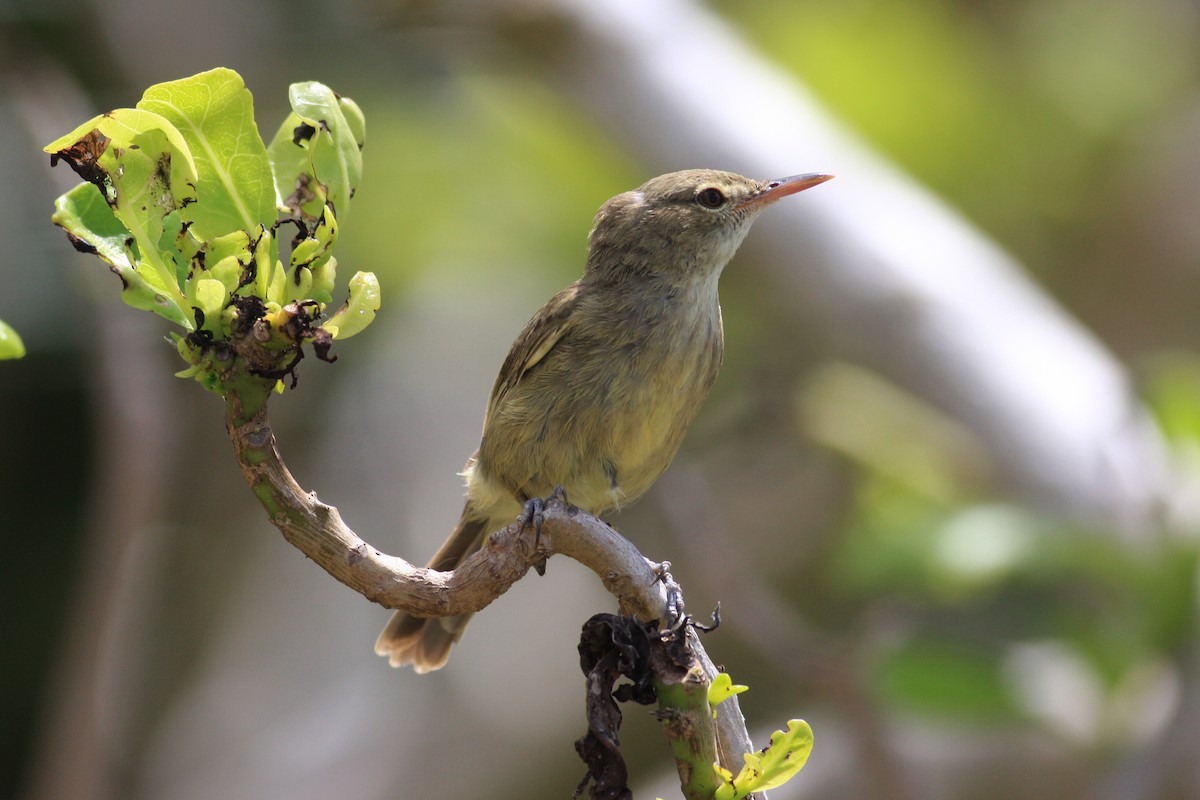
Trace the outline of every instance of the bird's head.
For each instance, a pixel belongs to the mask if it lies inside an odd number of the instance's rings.
[[[634,190],[617,195],[600,207],[590,233],[588,271],[605,273],[606,277],[620,278],[630,274],[652,274],[692,278],[719,274],[743,240],[754,218],[769,205],[783,197],[817,185],[834,176],[821,173],[810,173],[769,181],[758,181],[730,172],[698,168],[655,177]]]

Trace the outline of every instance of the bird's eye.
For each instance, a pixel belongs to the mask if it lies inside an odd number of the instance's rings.
[[[696,202],[702,206],[709,209],[716,209],[724,205],[727,199],[724,193],[716,188],[709,187],[704,189],[697,193],[696,198]]]

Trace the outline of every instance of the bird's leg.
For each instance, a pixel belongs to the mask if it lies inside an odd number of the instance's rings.
[[[535,550],[540,550],[540,540],[546,504],[558,501],[567,504],[565,488],[559,484],[553,491],[549,497],[545,499],[535,497],[527,500],[518,521],[523,531],[532,526],[535,531],[535,538],[534,542]],[[546,558],[544,557],[533,566],[540,576],[545,575],[546,563]]]
[[[669,571],[671,564],[668,560],[660,563],[650,562],[657,581],[663,583],[666,590],[667,600],[666,625],[662,632],[665,637],[673,635],[691,621],[685,611],[682,590]]]
[[[564,506],[568,506],[569,504],[564,486],[560,484],[556,486],[546,501],[548,503],[559,502]]]

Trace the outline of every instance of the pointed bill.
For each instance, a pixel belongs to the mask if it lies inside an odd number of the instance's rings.
[[[806,173],[774,180],[767,182],[762,189],[751,196],[741,203],[739,208],[744,209],[767,205],[781,198],[807,189],[832,179],[834,175],[826,173]]]

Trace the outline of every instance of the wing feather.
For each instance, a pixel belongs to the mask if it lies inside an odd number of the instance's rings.
[[[519,383],[524,376],[546,357],[571,327],[578,304],[580,288],[577,282],[565,288],[548,301],[532,318],[515,341],[500,369],[493,387],[484,424],[485,430],[490,419],[503,404],[507,396]]]

